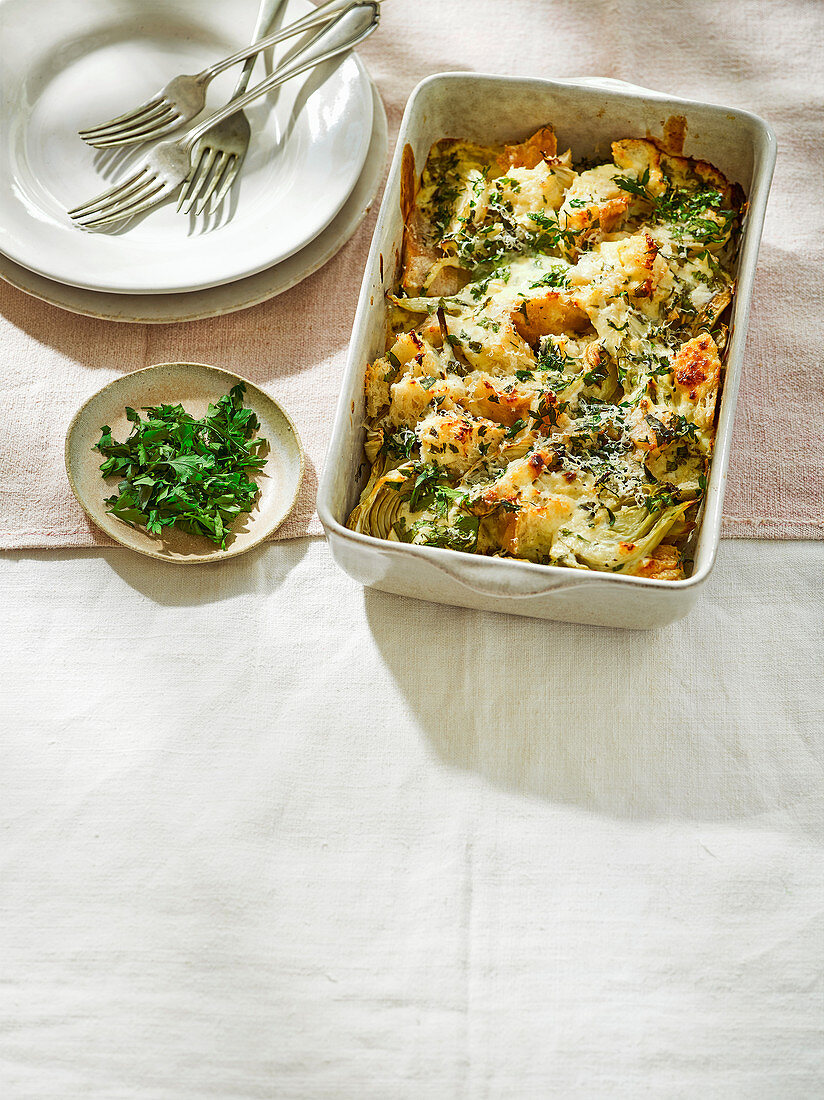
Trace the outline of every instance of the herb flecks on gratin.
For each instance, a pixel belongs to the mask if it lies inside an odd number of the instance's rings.
[[[610,162],[576,169],[569,151],[558,157],[554,133],[546,126],[523,144],[492,148],[447,139],[433,146],[406,221],[403,266],[396,293],[389,295],[387,353],[366,368],[366,451],[372,474],[347,524],[355,530],[382,538],[556,565],[674,580],[683,577],[682,552],[706,488],[726,329],[719,319],[733,297],[732,271],[743,196],[707,163],[667,154],[650,140],[616,140]]]
[[[179,405],[162,405],[145,409],[146,418],[128,406],[125,413],[133,428],[123,444],[113,440],[110,427],[101,427],[101,438],[96,447],[106,459],[100,467],[103,478],[119,474],[118,492],[106,499],[107,511],[128,524],[145,527],[149,533],[159,535],[166,528],[175,527],[189,533],[204,536],[225,550],[231,527],[241,513],[251,512],[259,489],[246,472],[259,470],[266,464],[267,441],[255,435],[261,424],[253,411],[243,405],[244,384],[238,384],[209,408],[205,417],[196,420]]]

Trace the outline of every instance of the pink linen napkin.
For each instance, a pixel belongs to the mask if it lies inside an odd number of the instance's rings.
[[[760,257],[727,491],[723,532],[727,537],[824,538],[824,399],[821,366],[824,326],[820,301],[824,230],[821,196],[824,81],[824,6],[802,0],[731,0],[726,4],[684,4],[678,0],[591,0],[391,0],[384,7],[381,29],[360,50],[385,102],[393,138],[409,92],[422,77],[437,71],[468,70],[561,78],[588,75],[609,76],[686,97],[722,103],[759,113],[777,130],[779,156]],[[294,417],[307,451],[307,472],[297,507],[275,538],[321,533],[314,506],[318,472],[326,449],[362,273],[375,218],[375,210],[334,260],[298,287],[262,305],[218,319],[165,326],[122,325],[72,315],[0,284],[0,549],[111,545],[88,521],[70,491],[63,464],[64,433],[78,405],[112,378],[159,361],[199,361],[234,370],[271,392]]]

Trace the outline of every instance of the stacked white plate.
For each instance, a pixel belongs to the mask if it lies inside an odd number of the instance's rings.
[[[218,4],[183,0],[0,0],[0,277],[32,295],[74,312],[119,321],[160,323],[214,316],[258,303],[295,285],[329,260],[351,236],[366,213],[383,175],[387,145],[386,119],[380,99],[356,54],[293,79],[246,110],[253,134],[242,172],[230,195],[215,214],[181,216],[170,201],[106,232],[86,232],[73,224],[65,211],[115,184],[143,154],[145,146],[96,151],[83,143],[76,131],[137,107],[179,72],[192,73],[248,44],[256,21],[258,0],[223,0]],[[215,110],[229,99],[240,70],[235,67],[210,85],[207,110]],[[281,27],[313,10],[308,0],[287,0],[278,19]],[[251,83],[262,80],[273,61],[257,64]],[[273,60],[294,49],[294,40],[280,44]]]

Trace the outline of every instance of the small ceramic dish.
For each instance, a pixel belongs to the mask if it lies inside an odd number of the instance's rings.
[[[277,529],[294,507],[304,472],[304,451],[294,424],[278,403],[254,384],[230,372],[207,365],[192,363],[161,363],[118,378],[93,395],[76,413],[67,432],[65,451],[66,470],[74,494],[92,522],[113,539],[132,550],[159,560],[187,564],[221,561],[242,554],[261,543]],[[170,528],[158,537],[141,528],[133,527],[107,513],[105,499],[116,491],[117,477],[104,480],[99,472],[103,457],[95,448],[103,425],[111,426],[113,438],[124,441],[132,428],[125,414],[126,405],[138,410],[161,404],[181,404],[194,417],[204,416],[208,407],[242,381],[245,385],[244,405],[252,409],[260,421],[259,435],[269,441],[267,464],[254,478],[260,490],[252,512],[238,517],[224,551],[204,538]]]

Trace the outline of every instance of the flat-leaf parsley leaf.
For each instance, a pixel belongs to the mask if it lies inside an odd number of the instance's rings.
[[[121,476],[117,494],[106,498],[107,511],[127,523],[145,527],[151,534],[159,534],[168,526],[204,536],[225,550],[231,526],[240,514],[251,512],[259,488],[247,475],[247,471],[260,470],[266,463],[267,440],[254,436],[261,424],[254,412],[242,405],[245,386],[241,383],[212,405],[202,419],[195,419],[180,405],[162,405],[143,409],[145,419],[131,407],[125,413],[133,428],[123,444],[113,440],[109,426],[103,426],[97,448],[105,459],[100,468],[103,477]]]

